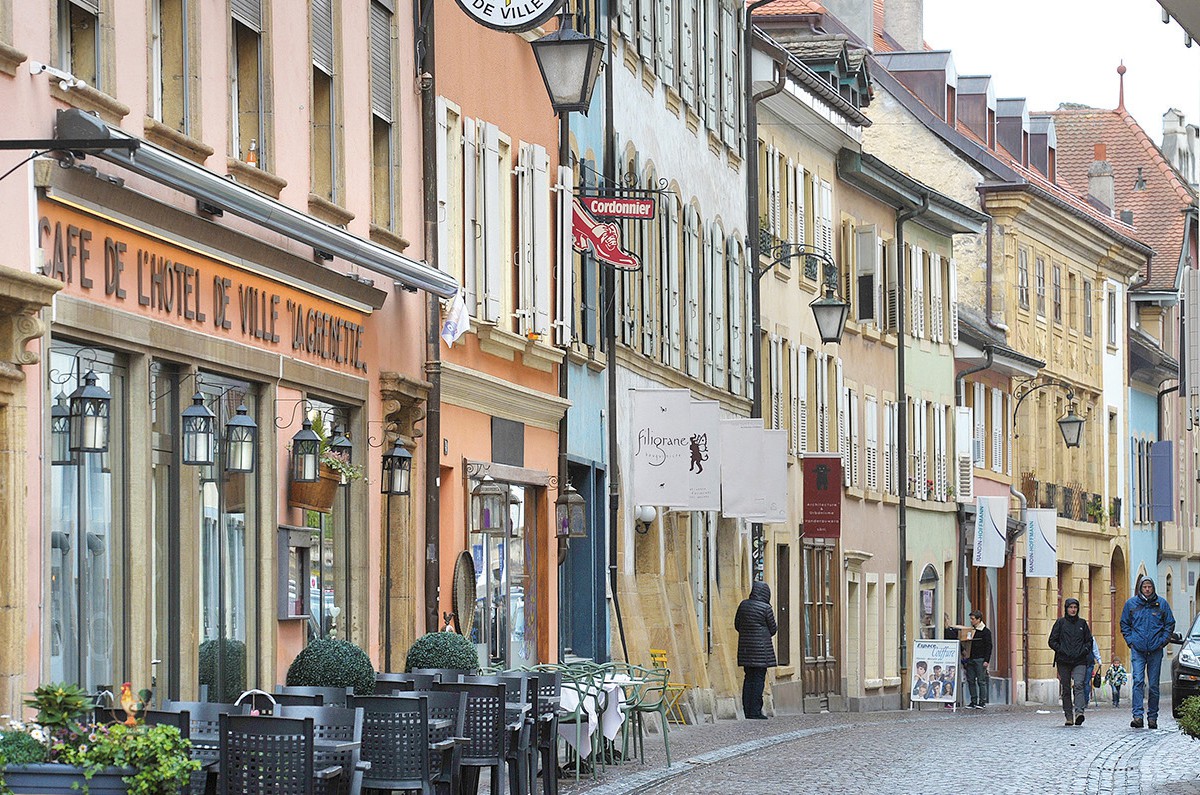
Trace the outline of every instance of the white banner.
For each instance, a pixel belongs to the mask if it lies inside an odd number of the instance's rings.
[[[691,401],[689,390],[657,389],[633,389],[632,394],[632,498],[635,506],[686,506],[690,499],[689,453],[690,449]]]
[[[1026,576],[1052,578],[1057,576],[1057,517],[1055,509],[1028,509],[1027,514],[1027,541]]]
[[[692,510],[715,511],[721,510],[721,455],[720,432],[720,404],[716,401],[692,401],[691,406],[691,429],[689,456],[690,498],[686,505],[676,506]]]
[[[976,527],[973,564],[977,567],[1003,567],[1007,542],[1007,525],[1008,497],[988,497],[978,496],[976,500]]]
[[[761,487],[765,499],[764,513],[761,521],[765,523],[788,523],[788,481],[787,477],[788,443],[788,430],[763,430],[762,454],[764,467]]]
[[[760,520],[764,515],[766,502],[762,484],[764,468],[762,419],[722,419],[720,423],[721,451],[722,515],[728,518],[742,518]]]

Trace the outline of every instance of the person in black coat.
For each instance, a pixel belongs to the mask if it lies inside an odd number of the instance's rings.
[[[1083,725],[1085,706],[1084,689],[1089,684],[1086,680],[1087,667],[1093,656],[1092,648],[1093,638],[1089,625],[1080,615],[1080,602],[1074,598],[1067,598],[1064,604],[1064,615],[1055,622],[1049,637],[1049,647],[1055,651],[1054,663],[1057,667],[1066,725]]]
[[[769,586],[764,582],[756,581],[752,584],[750,596],[739,604],[735,618],[735,627],[739,634],[737,664],[745,669],[742,699],[745,717],[751,719],[767,719],[763,712],[763,693],[767,668],[777,665],[772,639],[778,630],[773,609],[770,603],[771,594]]]

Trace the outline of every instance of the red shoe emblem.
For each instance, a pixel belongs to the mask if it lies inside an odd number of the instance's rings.
[[[615,222],[599,222],[588,212],[576,198],[573,202],[574,211],[573,226],[573,245],[576,250],[585,252],[590,248],[598,259],[620,270],[636,271],[641,269],[641,261],[621,246],[621,229]]]

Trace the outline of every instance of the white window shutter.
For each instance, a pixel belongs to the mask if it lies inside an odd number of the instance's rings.
[[[660,285],[662,310],[661,321],[661,361],[668,366],[678,367],[679,351],[679,293],[677,219],[673,200],[662,202],[658,210],[659,216],[661,272]]]
[[[900,268],[904,267],[902,253],[899,259],[897,258],[895,240],[888,242],[888,264],[886,276],[887,281],[886,288],[886,330],[893,332],[898,332],[898,313],[900,296],[898,290],[898,280]]]
[[[657,0],[636,0],[639,23],[638,51],[642,58],[652,62],[654,41],[653,36],[653,18],[654,10]]]
[[[448,273],[451,260],[449,246],[449,181],[447,148],[449,135],[447,102],[444,97],[438,96],[435,102],[437,133],[435,144],[437,217],[436,221],[437,265],[438,269]]]
[[[809,430],[808,426],[809,414],[808,394],[809,378],[809,363],[808,350],[805,346],[801,346],[796,350],[798,380],[796,389],[798,396],[797,407],[798,413],[797,450],[800,455],[809,451]]]
[[[713,327],[713,345],[710,350],[713,361],[714,373],[712,384],[721,389],[728,389],[727,358],[728,331],[725,315],[727,304],[725,292],[725,267],[724,242],[719,227],[714,223],[710,229],[710,258],[712,269],[712,311],[709,318]]]
[[[669,85],[675,85],[675,50],[677,35],[675,28],[675,10],[678,0],[656,0],[659,11],[659,23],[656,46],[658,68],[660,76]]]
[[[743,279],[741,249],[741,242],[735,237],[731,236],[726,242],[726,256],[729,316],[729,391],[734,394],[743,394],[744,360],[743,353],[745,349],[743,312],[744,304],[742,293]]]
[[[782,426],[782,356],[783,340],[772,332],[769,336],[769,344],[770,400],[770,419],[769,428],[777,429]]]
[[[574,289],[573,211],[574,170],[568,166],[559,166],[556,190],[556,203],[558,223],[556,262],[557,303],[555,310],[555,343],[560,346],[569,346],[574,338],[574,318],[575,312]]]
[[[997,388],[993,388],[991,392],[991,427],[992,439],[991,470],[998,473],[1003,470],[1003,424],[1002,420],[1003,406],[1003,399],[1001,391]]]
[[[533,230],[532,145],[523,143],[518,152],[517,184],[517,241],[516,258],[518,291],[516,315],[518,333],[524,336],[533,332],[533,317],[534,305]]]
[[[939,404],[937,417],[938,425],[938,497],[939,501],[947,500],[948,482],[947,455],[947,406]]]
[[[707,35],[707,44],[703,49],[702,56],[705,62],[706,111],[704,115],[706,126],[715,132],[719,123],[720,87],[718,56],[721,51],[717,7],[720,0],[704,0],[705,23],[701,28]]]
[[[794,456],[798,455],[800,447],[799,442],[799,407],[800,403],[799,388],[799,363],[798,350],[795,346],[791,346],[788,351],[789,369],[789,400],[790,418],[789,451]]]
[[[690,105],[695,101],[695,58],[696,36],[696,10],[697,0],[676,0],[680,5],[681,10],[680,63],[680,79],[681,95],[684,102]]]
[[[499,151],[499,129],[495,124],[481,122],[479,128],[482,132],[483,147],[480,155],[483,162],[483,194],[482,198],[484,251],[483,321],[499,322],[503,297],[504,272],[502,247],[503,219],[502,194],[499,177],[500,172]]]
[[[954,487],[957,501],[966,503],[973,501],[973,453],[972,449],[973,419],[973,411],[970,407],[960,406],[954,409]]]
[[[973,415],[974,419],[974,432],[973,436],[974,444],[973,454],[975,467],[986,468],[985,437],[985,424],[986,420],[985,403],[985,385],[977,381],[974,385]]]
[[[1012,476],[1012,463],[1013,459],[1012,452],[1013,434],[1012,415],[1013,411],[1012,406],[1012,395],[1006,392],[1005,397],[1006,455],[1006,462],[1005,471],[1007,475]]]
[[[722,118],[722,136],[725,142],[736,149],[738,142],[736,135],[737,113],[737,105],[740,94],[735,65],[735,55],[738,51],[736,34],[737,28],[734,22],[734,8],[732,4],[720,3],[720,35],[722,39],[720,50],[722,54],[722,88],[721,92]]]
[[[929,438],[928,415],[928,402],[922,399],[919,403],[919,417],[920,431],[918,437],[920,448],[920,474],[919,489],[923,499],[928,499],[929,463]]]
[[[876,234],[872,246],[872,256],[874,263],[872,283],[873,287],[872,292],[873,312],[876,328],[882,330],[885,326],[885,321],[881,314],[884,310],[883,293],[881,286],[883,275],[883,252],[881,239]]]
[[[478,316],[478,248],[480,241],[480,230],[477,213],[479,202],[478,190],[479,178],[479,162],[476,143],[476,125],[474,119],[464,118],[463,124],[463,285],[466,293],[465,300],[468,312],[473,316]]]
[[[644,355],[657,359],[657,337],[659,329],[659,295],[656,281],[662,264],[660,250],[653,230],[662,223],[656,225],[634,221],[633,225],[641,242],[642,268],[640,272],[640,296],[641,350]]]
[[[532,232],[532,267],[533,331],[548,342],[550,331],[552,252],[553,248],[551,228],[551,189],[548,152],[541,145],[533,145],[531,154],[532,176],[531,182]]]
[[[698,236],[698,221],[695,209],[690,205],[685,208],[684,225],[685,331],[687,355],[687,373],[694,377],[699,377],[701,369],[700,364],[700,316],[701,312],[700,293],[700,278],[701,266]]]
[[[854,227],[855,269],[855,291],[856,301],[852,301],[850,316],[860,321],[877,320],[874,301],[877,260],[877,246],[876,227],[872,225]],[[846,300],[850,300],[850,291],[845,294]]]
[[[859,400],[858,393],[850,388],[848,406],[849,445],[851,468],[851,486],[859,488],[861,484],[860,467],[860,425]]]
[[[929,260],[930,286],[930,339],[936,342],[942,341],[941,314],[941,300],[942,292],[941,283],[940,256],[931,252]]]
[[[818,349],[815,353],[815,376],[814,390],[816,405],[817,432],[816,437],[816,452],[828,452],[828,437],[827,433],[828,425],[827,403],[828,399],[827,388],[826,354]]]
[[[848,397],[844,381],[844,372],[841,358],[836,356],[834,365],[835,373],[835,395],[837,400],[836,415],[838,442],[837,452],[842,456],[845,486],[850,484],[850,475],[851,461],[848,452]]]
[[[949,261],[949,283],[948,287],[949,297],[949,309],[950,343],[957,346],[959,338],[959,325],[957,291],[957,276],[956,261],[952,257]]]
[[[912,317],[912,332],[914,337],[919,339],[925,337],[925,315],[923,249],[917,247],[911,247],[912,301],[913,306]]]
[[[877,397],[867,395],[865,403],[865,440],[866,490],[873,492],[879,492],[878,460],[879,452],[878,402]]]
[[[823,179],[820,184],[821,202],[822,247],[831,258],[835,255],[834,248],[832,191],[831,184]],[[823,280],[824,274],[818,274],[819,280]]]
[[[806,243],[806,226],[807,222],[806,213],[806,179],[803,165],[796,164],[794,174],[795,216],[796,223],[792,243],[801,244]]]
[[[700,247],[703,266],[703,282],[702,286],[704,313],[704,354],[703,359],[704,379],[706,383],[712,384],[714,379],[714,363],[715,325],[713,320],[714,316],[714,292],[713,288],[714,270],[712,259],[711,238],[711,226],[705,222],[700,233]]]
[[[619,10],[618,23],[620,32],[626,36],[632,43],[632,38],[634,29],[633,20],[633,6],[634,0],[615,0],[619,5]]]

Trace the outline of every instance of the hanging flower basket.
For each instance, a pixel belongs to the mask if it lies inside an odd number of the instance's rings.
[[[315,482],[297,482],[293,481],[289,483],[288,502],[289,506],[325,513],[330,513],[341,482],[341,475],[330,467],[322,463],[319,470],[319,480]]]

